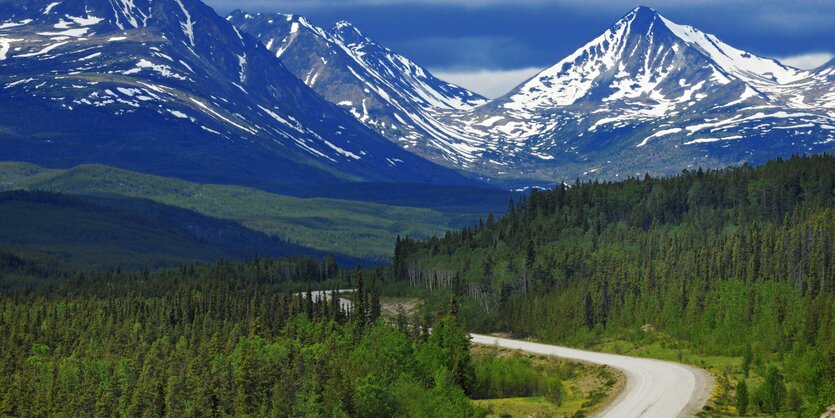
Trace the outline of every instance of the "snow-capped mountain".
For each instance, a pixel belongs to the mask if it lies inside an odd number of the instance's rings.
[[[359,180],[458,183],[471,182],[453,171],[440,167],[401,149],[335,105],[323,99],[283,66],[259,41],[241,32],[199,0],[0,0],[0,154],[3,160],[21,160],[59,167],[92,162],[204,181],[237,183],[277,189],[283,184],[309,184]]]
[[[453,90],[455,100],[422,100],[415,85],[436,90],[445,83],[430,76],[431,82],[414,84],[414,74],[429,74],[404,58],[371,41],[350,24],[342,22],[329,32],[315,26],[300,16],[235,12],[227,20],[259,39],[295,73],[326,98],[349,109],[354,116],[404,148],[444,164],[510,183],[571,180],[579,176],[614,178],[642,173],[671,174],[690,167],[717,167],[744,162],[755,163],[779,156],[833,150],[835,133],[832,64],[810,73],[734,48],[710,34],[671,21],[648,7],[638,7],[572,54],[496,100],[487,102],[463,90]],[[451,97],[444,91],[429,96]]]
[[[424,68],[372,41],[349,23],[341,22],[327,32],[296,15],[234,13],[224,19],[198,0],[0,0],[0,153],[4,160],[29,161],[53,167],[93,162],[202,181],[237,183],[275,189],[290,184],[317,184],[359,180],[449,183],[472,183],[456,171],[437,166],[424,158],[512,185],[571,180],[579,176],[614,178],[640,173],[669,174],[691,166],[711,167],[835,149],[835,61],[813,71],[804,71],[731,47],[712,35],[670,21],[649,8],[637,7],[588,44],[493,102],[434,77]]]
[[[467,162],[459,158],[461,149],[450,148],[448,127],[437,119],[440,111],[465,111],[486,103],[486,99],[474,93],[436,78],[426,69],[375,42],[350,23],[344,21],[337,23],[330,31],[317,27],[302,16],[276,13],[264,14],[251,14],[236,10],[226,18],[241,30],[256,37],[295,74],[324,97],[347,110],[366,125],[407,149],[435,160],[445,162],[452,166],[466,166]]]
[[[639,6],[575,52],[493,102],[466,112],[448,112],[446,122],[458,134],[449,140],[469,146],[471,150],[464,158],[472,162],[474,171],[526,178],[569,180],[582,175],[611,178],[649,172],[668,175],[690,167],[718,167],[741,162],[757,162],[794,153],[817,152],[833,148],[835,113],[825,105],[827,94],[805,97],[802,88],[817,76],[818,92],[825,72],[809,73],[733,48],[712,35],[670,21],[649,8]]]
[[[808,76],[797,82],[789,84],[781,92],[785,98],[789,100],[794,107],[812,109],[824,109],[828,110],[830,115],[835,114],[835,58],[827,63],[816,69]]]

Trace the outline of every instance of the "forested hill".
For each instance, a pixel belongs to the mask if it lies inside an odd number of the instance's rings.
[[[155,272],[98,272],[57,275],[21,260],[0,255],[0,366],[0,417],[383,417],[480,417],[485,413],[471,405],[464,392],[474,383],[462,379],[461,364],[470,365],[466,330],[450,315],[436,321],[432,335],[424,328],[398,329],[380,321],[378,271],[365,272],[368,286],[358,284],[356,293],[364,296],[347,312],[336,299],[318,301],[310,289],[345,287],[352,281],[363,284],[363,271],[342,271],[332,260],[259,258],[245,262],[222,261],[212,264],[196,264]],[[45,286],[8,290],[8,274],[37,276]]]
[[[802,405],[781,405],[814,411],[835,400],[835,206],[835,157],[824,155],[774,161],[755,168],[746,166],[707,171],[686,171],[676,177],[631,179],[616,183],[578,183],[548,191],[535,191],[528,197],[512,203],[507,214],[499,219],[489,216],[483,224],[424,241],[405,239],[398,243],[394,258],[395,275],[415,286],[452,291],[462,296],[462,308],[472,328],[510,331],[517,335],[567,343],[588,344],[622,330],[656,329],[709,354],[740,356],[750,347],[763,364],[781,359],[789,386],[805,394]]]

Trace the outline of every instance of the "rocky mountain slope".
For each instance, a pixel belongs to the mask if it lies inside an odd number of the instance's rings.
[[[359,71],[388,57],[401,57],[382,48],[348,24],[341,23],[328,33],[297,16],[233,14],[227,19],[263,41],[287,66],[325,97],[352,110],[354,116],[407,149],[444,164],[515,185],[571,180],[577,177],[616,178],[645,173],[670,174],[692,167],[716,167],[745,162],[758,163],[778,156],[831,150],[835,144],[835,97],[833,91],[833,62],[810,73],[734,48],[710,34],[671,21],[648,7],[637,7],[583,47],[500,98],[486,103],[480,100],[459,104],[424,102],[422,107],[379,88],[379,78],[390,84],[409,79],[409,71],[386,66],[377,79]]]
[[[247,13],[239,10],[230,14],[226,19],[242,31],[251,34],[258,39],[296,75],[325,98],[347,110],[366,125],[409,150],[454,167],[467,167],[469,162],[459,157],[466,150],[446,139],[452,134],[446,125],[439,121],[440,112],[453,110],[466,111],[486,103],[486,99],[474,93],[436,78],[426,69],[374,41],[349,22],[340,21],[330,31],[314,25],[302,16],[277,13]]]
[[[326,101],[285,68],[259,41],[239,31],[199,0],[36,0],[32,1],[0,0],[0,125],[0,153],[4,159],[66,167],[83,163],[102,163],[135,170],[207,182],[237,183],[278,190],[285,184],[318,184],[351,181],[385,181],[469,184],[473,182],[401,149],[365,126],[342,109]]]

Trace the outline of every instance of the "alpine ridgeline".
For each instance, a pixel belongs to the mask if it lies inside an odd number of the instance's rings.
[[[472,92],[436,78],[428,71],[408,59],[382,46],[366,36],[349,22],[340,21],[329,31],[312,24],[302,16],[276,13],[252,14],[237,10],[230,14],[226,19],[242,31],[255,36],[293,72],[309,86],[330,101],[347,110],[366,125],[409,150],[451,166],[467,168],[470,162],[460,156],[467,150],[459,144],[447,139],[456,135],[440,119],[444,111],[465,111],[487,103],[486,99]]]
[[[0,132],[0,153],[3,159],[66,167],[83,163],[100,163],[141,171],[201,181],[245,184],[270,189],[281,189],[283,185],[338,183],[344,181],[398,181],[466,184],[472,181],[401,149],[318,95],[281,64],[260,42],[241,32],[199,0],[36,0],[32,1],[0,0],[0,112],[4,115]]]
[[[759,163],[778,156],[833,150],[835,131],[835,62],[813,71],[801,71],[732,47],[714,36],[668,20],[650,8],[639,6],[583,47],[500,98],[490,102],[432,77],[427,71],[371,41],[348,23],[340,23],[329,33],[294,15],[252,15],[237,11],[226,19],[259,39],[294,72],[327,99],[350,110],[361,121],[403,147],[435,161],[515,184],[569,180],[586,175],[612,179],[642,173],[671,174],[689,167],[719,167],[742,162]]]

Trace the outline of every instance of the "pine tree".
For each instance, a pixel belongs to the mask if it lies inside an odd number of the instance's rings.
[[[748,388],[744,378],[737,383],[736,394],[736,408],[738,415],[743,416],[747,413],[748,405],[749,403]]]
[[[585,298],[585,311],[584,309],[585,317],[585,322],[586,326],[589,330],[593,329],[596,321],[595,318],[594,307],[590,292],[587,292]]]
[[[783,377],[775,366],[769,366],[766,373],[765,379],[762,388],[763,411],[769,413],[776,413],[781,410],[784,396],[786,390],[783,381]]]
[[[743,375],[747,378],[750,372],[750,368],[753,357],[752,349],[750,344],[746,344],[743,354],[742,362],[741,366]]]
[[[399,234],[398,234],[396,238],[395,243],[394,253],[392,261],[392,265],[394,277],[397,280],[401,280],[405,279],[404,264],[404,259],[403,243]]]
[[[354,309],[354,319],[361,323],[365,323],[368,317],[368,311],[366,301],[367,299],[365,283],[363,272],[358,266],[355,272],[354,278],[355,288],[354,294],[356,302]]]
[[[370,298],[368,318],[369,323],[375,322],[381,315],[381,309],[380,292],[381,294],[379,279],[379,273],[375,271],[372,277],[372,281],[370,291]]]

